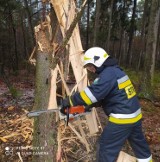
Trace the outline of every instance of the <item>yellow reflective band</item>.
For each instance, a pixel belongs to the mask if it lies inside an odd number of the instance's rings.
[[[87,58],[89,57],[84,56],[84,60],[87,61],[87,60],[91,60],[91,58]]]
[[[80,94],[81,97],[87,105],[91,105],[92,103],[92,102],[89,97],[88,97],[84,91],[81,91]]]
[[[127,118],[123,119],[125,118],[121,119],[123,118],[116,118],[111,116],[109,117],[109,121],[117,124],[130,124],[134,123],[138,121],[142,118],[142,114],[139,114],[139,115],[133,118],[125,119]]]
[[[105,59],[108,55],[106,52],[104,55],[104,57]]]
[[[131,84],[131,82],[132,81],[128,80],[122,83],[118,84],[119,89],[122,89]]]
[[[69,101],[71,106],[73,106],[73,103],[70,97],[69,96]]]

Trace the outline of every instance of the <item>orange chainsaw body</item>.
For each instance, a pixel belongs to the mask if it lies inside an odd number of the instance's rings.
[[[74,107],[70,107],[69,110],[69,114],[78,114],[85,113],[85,107],[83,106],[72,106]],[[64,111],[67,112],[67,110]]]

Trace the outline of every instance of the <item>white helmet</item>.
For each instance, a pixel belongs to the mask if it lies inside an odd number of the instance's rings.
[[[105,50],[99,47],[93,47],[89,49],[85,52],[84,57],[84,66],[88,64],[92,64],[96,66],[96,67],[100,67],[105,61],[109,56]]]

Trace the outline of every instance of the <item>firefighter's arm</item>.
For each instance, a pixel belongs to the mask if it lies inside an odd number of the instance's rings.
[[[99,102],[105,98],[110,92],[112,90],[116,83],[116,78],[113,71],[109,70],[105,70],[98,78],[96,78],[92,85],[87,87],[82,91],[79,93],[77,93],[70,97],[70,102],[73,106],[80,105],[93,105],[95,103]]]
[[[111,91],[115,85],[116,83],[116,78],[113,71],[109,70],[109,68],[102,73],[101,74],[98,78],[96,78],[92,85],[87,87],[82,91],[81,92],[77,92],[73,95],[63,100],[62,113],[68,107],[82,105],[87,106],[91,105],[91,106],[95,103],[99,102],[105,98]]]

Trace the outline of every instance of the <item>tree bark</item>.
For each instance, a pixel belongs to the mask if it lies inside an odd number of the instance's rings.
[[[124,31],[122,27],[121,26],[120,35],[120,39],[119,50],[118,59],[119,57],[118,61],[119,59],[119,65],[121,63],[122,55],[122,41],[124,45],[123,37],[124,33]]]
[[[145,0],[144,7],[144,9],[142,21],[141,34],[141,38],[142,46],[140,51],[138,65],[136,71],[137,69],[137,73],[139,71],[140,67],[143,67],[144,66],[144,62],[143,64],[145,55],[144,52],[145,54],[146,42],[146,36],[148,29],[148,25],[146,24],[149,24],[149,14],[148,16],[149,12],[149,0]]]
[[[94,27],[94,31],[93,35],[94,33],[93,38],[93,46],[96,46],[97,44],[97,35],[99,31],[99,21],[100,15],[101,1],[100,0],[96,0],[96,14]]]
[[[131,64],[131,57],[132,47],[133,39],[135,28],[135,20],[136,12],[137,0],[134,0],[133,12],[132,15],[130,27],[129,40],[129,45],[127,53],[126,62],[126,67],[128,64],[129,61],[129,67]]]
[[[149,28],[147,38],[146,52],[145,63],[144,71],[142,81],[142,92],[143,96],[147,98],[152,99],[153,95],[153,89],[152,84],[153,76],[152,72],[153,68],[152,66],[156,66],[154,64],[155,59],[155,55],[157,40],[158,29],[158,25],[157,24],[159,20],[157,19],[159,16],[159,0],[153,0],[151,6],[151,11],[150,15]]]
[[[11,12],[9,4],[8,3],[9,17],[10,21],[12,30],[13,31],[14,45],[14,54],[12,56],[12,67],[13,71],[17,71],[19,69],[19,65],[17,64],[19,64],[18,57],[17,42],[16,35],[16,27],[15,29],[13,17]]]
[[[51,78],[50,69],[51,65],[52,55],[53,52],[52,47],[48,38],[48,33],[45,27],[44,27],[43,24],[39,25],[39,30],[36,34],[36,40],[39,46],[37,53],[36,70],[36,90],[35,99],[34,110],[46,109],[48,108],[50,92],[50,86],[51,88],[50,82]],[[57,143],[57,129],[56,116],[54,113],[48,114],[50,113],[45,113],[34,119],[34,132],[33,143],[33,147],[37,148],[39,152],[44,152],[44,155],[34,155],[33,158],[33,162],[42,162],[46,161],[47,162],[51,162],[56,161]]]
[[[112,16],[113,6],[114,0],[111,0],[111,2],[109,14],[109,20],[108,29],[108,33],[107,38],[106,45],[107,49],[106,47],[108,54],[110,52],[109,49],[110,45],[110,41],[111,29]]]
[[[156,55],[156,51],[158,43],[157,44],[158,40],[158,33],[159,29],[160,15],[160,5],[156,12],[155,19],[154,30],[153,31],[154,41],[153,45],[152,58],[151,71],[150,69],[151,77],[151,84],[153,84],[154,74],[155,69]]]
[[[156,60],[159,60],[160,56],[159,58],[160,54],[160,35],[158,34],[157,37],[158,35],[157,42],[156,55],[157,53],[156,57]],[[160,20],[159,23],[158,32],[159,34],[160,32]],[[158,61],[157,61],[155,66],[159,67],[156,65],[158,65]]]
[[[26,40],[25,28],[23,22],[23,14],[22,11],[20,16],[21,18],[21,25],[23,37],[23,42],[24,54],[24,58],[27,59],[28,59],[29,55],[28,57],[27,47]]]
[[[34,36],[34,30],[32,22],[31,15],[28,4],[28,1],[26,0],[24,0],[24,4],[26,9],[26,12],[28,20],[29,27],[31,35],[32,41],[32,46],[35,46],[36,42]]]
[[[87,0],[87,26],[86,39],[86,45],[85,49],[86,51],[89,47],[89,29],[90,15],[90,0]]]

